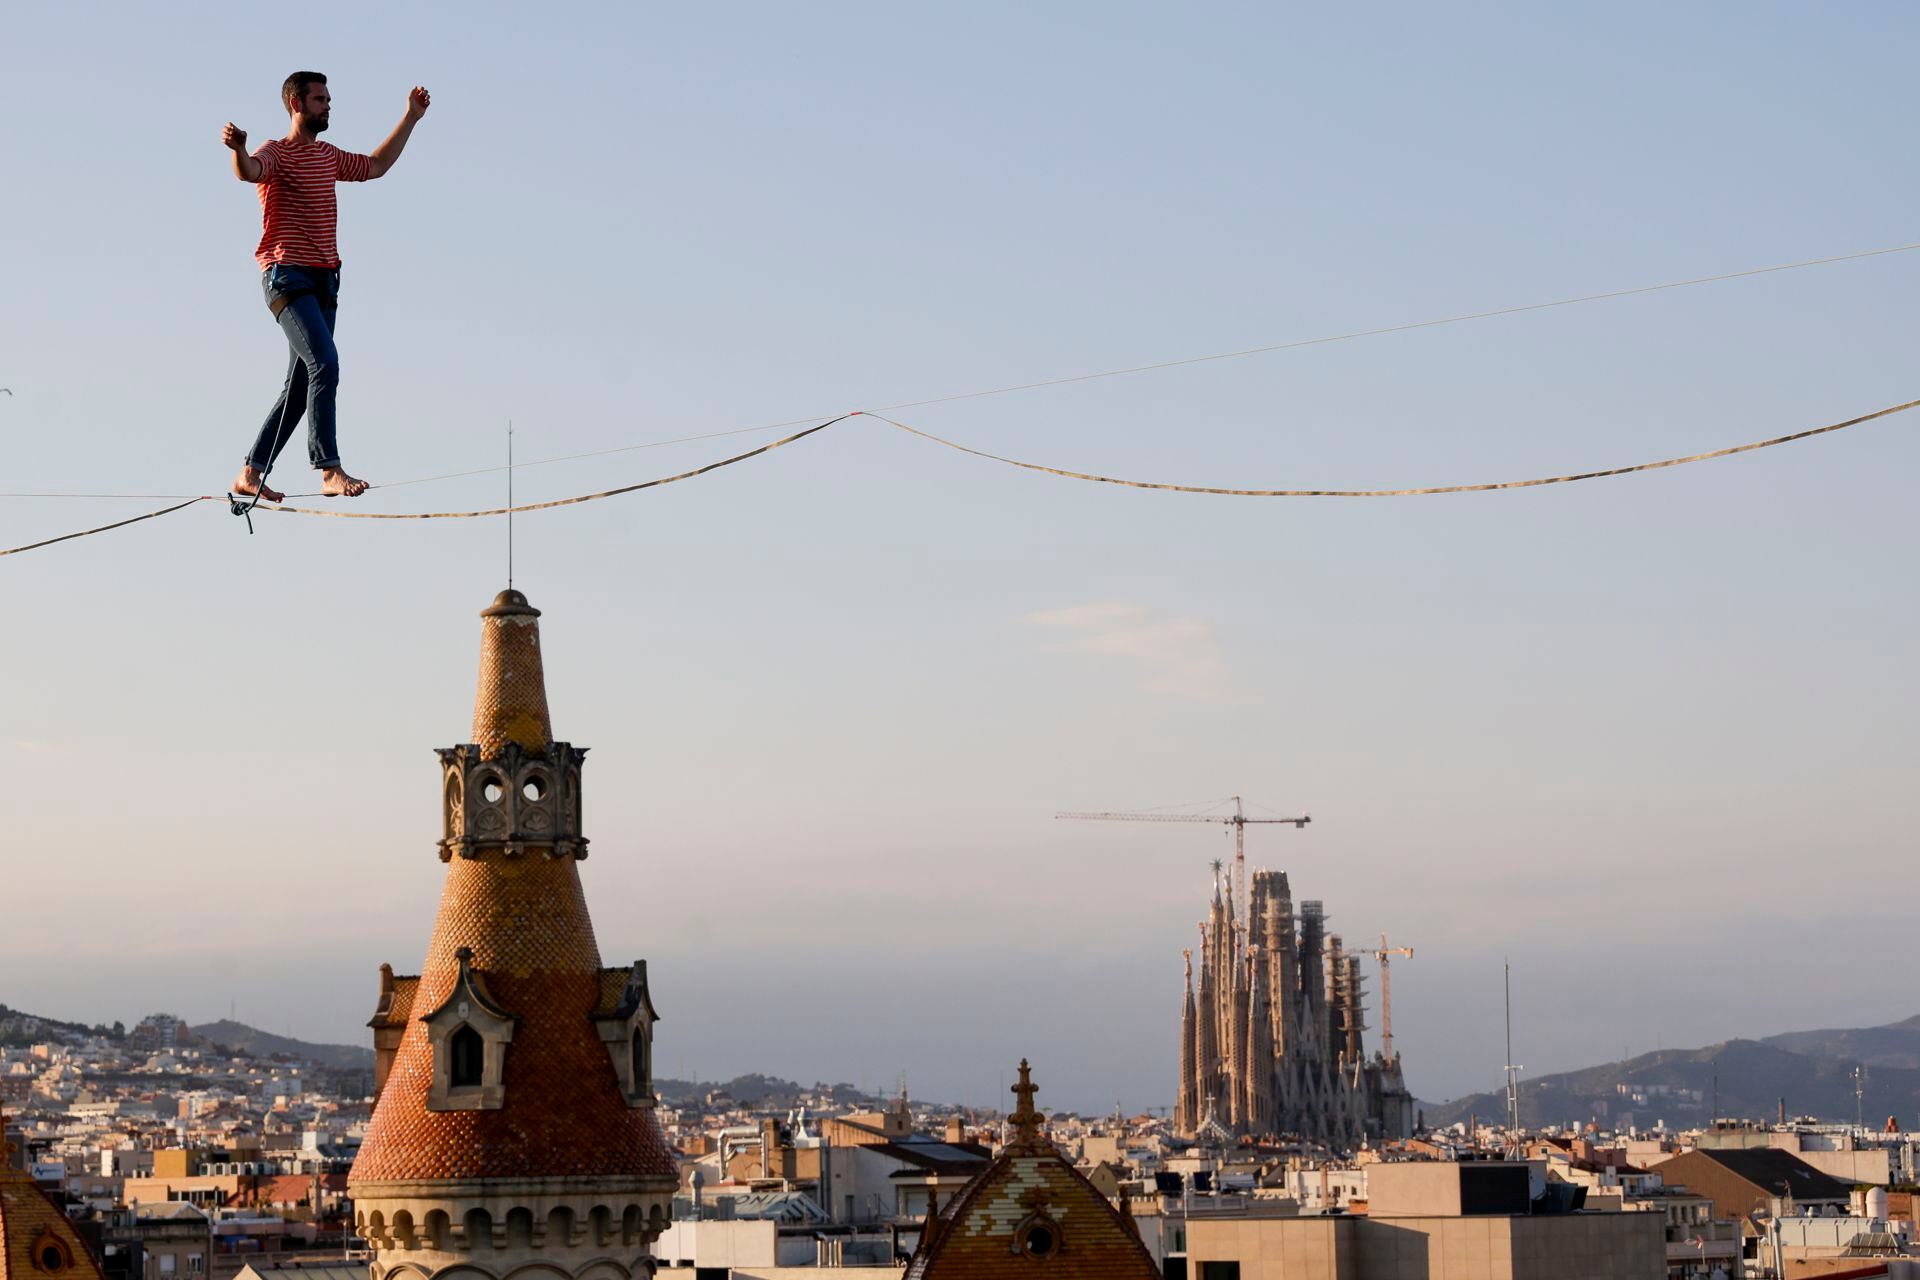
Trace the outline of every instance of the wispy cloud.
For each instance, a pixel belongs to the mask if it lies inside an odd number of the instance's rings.
[[[76,754],[76,749],[72,743],[22,738],[0,739],[0,750],[16,751],[26,755],[47,756],[70,756]]]
[[[1213,624],[1198,618],[1161,615],[1140,605],[1113,602],[1082,605],[1028,614],[1027,621],[1074,635],[1068,646],[1076,651],[1126,660],[1140,674],[1141,687],[1150,692],[1215,704],[1246,701],[1245,694],[1236,688],[1221,652]]]

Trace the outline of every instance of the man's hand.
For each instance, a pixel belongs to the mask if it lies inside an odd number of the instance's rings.
[[[243,181],[254,183],[261,181],[262,171],[261,163],[246,151],[247,133],[229,121],[224,126],[221,132],[221,143],[232,151],[232,163],[235,176]]]
[[[377,178],[384,176],[398,160],[415,125],[424,115],[430,104],[430,95],[424,87],[416,86],[410,90],[405,114],[390,136],[371,153],[370,177]]]

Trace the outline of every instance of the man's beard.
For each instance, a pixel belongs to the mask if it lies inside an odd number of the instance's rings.
[[[329,125],[329,120],[326,115],[314,117],[308,117],[310,131],[315,134],[325,131]]]

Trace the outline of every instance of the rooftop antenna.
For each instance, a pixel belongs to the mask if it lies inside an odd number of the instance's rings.
[[[509,418],[506,432],[507,450],[507,585],[509,590],[513,588],[514,528],[514,496],[513,427]]]
[[[1520,1128],[1519,1107],[1519,1088],[1518,1073],[1522,1068],[1512,1062],[1513,1055],[1511,1037],[1511,972],[1510,961],[1503,961],[1505,992],[1505,1010],[1507,1062],[1506,1066],[1509,1119],[1509,1128],[1514,1136],[1511,1141],[1517,1142]]]

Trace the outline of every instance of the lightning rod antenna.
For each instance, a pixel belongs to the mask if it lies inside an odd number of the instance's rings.
[[[511,418],[507,423],[507,583],[509,591],[513,586],[514,534],[514,495],[513,430]]]

